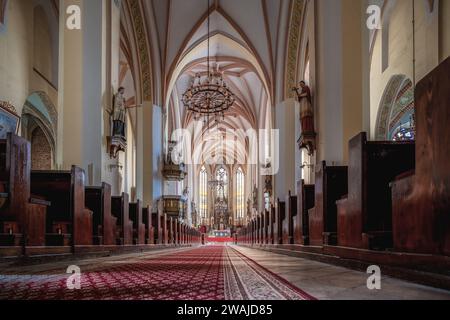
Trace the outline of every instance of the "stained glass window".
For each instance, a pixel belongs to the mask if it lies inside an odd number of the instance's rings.
[[[217,171],[216,177],[217,181],[222,182],[217,185],[217,197],[223,199],[221,198],[227,199],[228,197],[228,186],[227,188],[228,180],[228,174],[226,169],[222,167],[220,167]]]
[[[208,193],[208,178],[206,169],[204,166],[201,168],[200,175],[200,183],[199,193],[200,197],[199,202],[199,213],[202,220],[206,219],[207,217],[207,213]]]
[[[241,168],[238,168],[236,175],[236,215],[237,219],[243,219],[245,215],[245,193],[244,195],[245,178],[244,174]]]

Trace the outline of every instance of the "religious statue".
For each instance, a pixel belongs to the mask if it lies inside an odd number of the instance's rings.
[[[258,189],[255,183],[253,190],[253,208],[256,210],[258,210]]]
[[[308,150],[308,154],[311,156],[314,152],[316,147],[316,135],[314,125],[314,111],[312,106],[311,89],[306,85],[305,81],[300,81],[299,87],[293,88],[297,95],[298,101],[300,104],[300,113],[301,131],[301,135],[298,141],[299,148]]]
[[[251,219],[252,215],[251,208],[252,207],[251,205],[251,201],[250,197],[247,201],[247,218],[250,219]]]
[[[126,138],[125,137],[126,112],[126,100],[124,96],[125,91],[125,87],[119,87],[118,91],[114,97],[113,122],[113,136]]]
[[[304,81],[301,81],[299,87],[294,89],[297,95],[298,101],[300,104],[300,119],[301,123],[302,131],[306,133],[311,133],[315,132],[314,129],[314,114],[312,106],[311,91]]]

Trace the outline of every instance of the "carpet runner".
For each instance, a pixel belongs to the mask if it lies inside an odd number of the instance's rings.
[[[101,263],[82,268],[80,283],[82,288],[72,290],[67,288],[67,280],[70,275],[61,272],[49,271],[31,275],[19,274],[0,275],[0,299],[13,300],[307,300],[315,299],[304,292],[231,247],[223,246],[209,246],[175,252],[154,257],[149,256],[138,259],[117,260],[112,263]]]

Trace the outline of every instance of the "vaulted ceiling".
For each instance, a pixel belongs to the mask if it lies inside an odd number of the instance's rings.
[[[212,67],[222,72],[225,80],[236,96],[236,103],[226,114],[225,119],[215,128],[222,132],[228,129],[240,129],[244,130],[264,128],[271,124],[271,108],[274,104],[275,82],[275,75],[285,70],[277,70],[278,60],[284,59],[291,5],[292,0],[209,0],[209,8],[207,0],[151,0],[140,2],[150,46],[152,65],[154,95],[159,97],[158,101],[164,106],[168,119],[168,132],[181,128],[191,128],[194,118],[183,105],[181,98],[196,73],[206,74],[207,40],[208,36],[207,19],[210,14],[210,51]],[[131,4],[137,0],[127,0]],[[229,139],[241,138],[236,136]]]

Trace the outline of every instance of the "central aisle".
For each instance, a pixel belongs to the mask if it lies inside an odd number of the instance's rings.
[[[223,246],[207,246],[199,248],[180,250],[162,254],[141,254],[127,257],[101,258],[79,264],[81,271],[81,290],[71,290],[66,287],[69,275],[65,273],[67,267],[60,263],[56,266],[49,264],[47,268],[37,267],[27,267],[21,272],[19,267],[0,272],[0,299],[25,299],[74,300],[88,299],[103,300],[107,299],[120,300],[282,300],[302,300],[314,298],[260,265],[242,253],[231,247]]]

